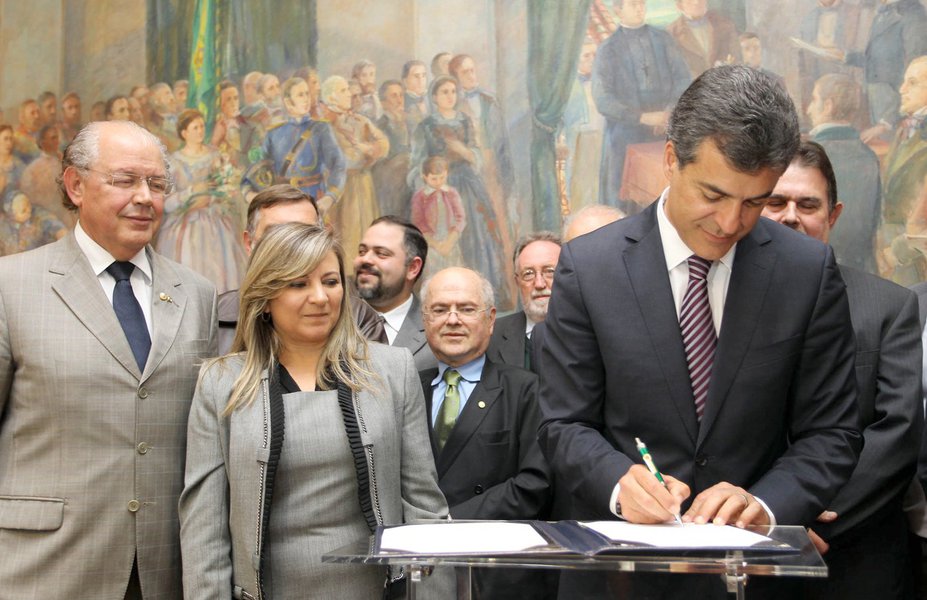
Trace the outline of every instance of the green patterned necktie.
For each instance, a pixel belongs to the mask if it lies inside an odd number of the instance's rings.
[[[438,413],[435,427],[435,431],[437,438],[438,449],[442,450],[448,439],[455,424],[460,408],[460,397],[458,387],[458,383],[461,378],[459,371],[451,369],[447,369],[444,374],[443,378],[447,386],[444,399]]]

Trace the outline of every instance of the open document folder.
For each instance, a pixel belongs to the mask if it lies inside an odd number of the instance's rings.
[[[453,555],[479,554],[484,555],[542,552],[549,553],[570,553],[590,555],[605,553],[673,552],[698,550],[723,552],[734,550],[762,553],[798,553],[798,549],[755,532],[728,526],[685,524],[638,525],[620,521],[579,522],[575,521],[545,522],[477,521],[450,521],[437,523],[422,523],[377,528],[376,551],[402,554]]]

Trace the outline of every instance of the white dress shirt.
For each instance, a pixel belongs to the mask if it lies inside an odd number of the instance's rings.
[[[379,313],[384,319],[384,328],[390,345],[393,344],[407,316],[412,304],[413,296],[410,294],[406,301],[390,311],[383,313]]]

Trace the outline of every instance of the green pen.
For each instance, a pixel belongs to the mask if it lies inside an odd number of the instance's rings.
[[[643,459],[645,464],[649,470],[660,482],[664,487],[668,489],[665,481],[660,471],[656,467],[650,454],[646,446],[640,438],[635,437],[636,446]],[[682,525],[681,517],[677,514],[673,515],[678,524]]]

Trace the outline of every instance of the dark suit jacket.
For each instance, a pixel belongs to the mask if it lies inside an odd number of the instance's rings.
[[[703,419],[697,422],[685,355],[659,233],[655,203],[641,213],[575,239],[563,247],[556,274],[557,284],[550,302],[539,369],[542,421],[538,440],[556,475],[572,491],[575,517],[613,518],[608,505],[615,484],[639,458],[633,437],[644,439],[663,471],[689,484],[693,496],[723,480],[742,487],[764,500],[780,524],[809,524],[831,501],[854,468],[861,445],[854,375],[854,343],[845,288],[829,247],[763,218],[738,244]]]
[[[927,496],[927,432],[923,434],[918,461],[917,476]],[[923,330],[927,317],[927,281],[916,285],[911,288],[916,294],[918,298],[920,323]],[[927,391],[922,389],[922,398]]]
[[[832,230],[829,242],[833,247],[839,263],[871,273],[877,273],[875,259],[875,244],[876,230],[881,214],[881,184],[879,159],[871,149],[861,141],[859,132],[848,124],[825,128],[810,138],[823,146],[833,165],[840,200],[845,205],[840,217],[840,226]]]
[[[846,283],[851,316],[857,344],[855,368],[859,393],[858,402],[864,447],[852,476],[827,508],[838,513],[838,519],[831,524],[815,523],[812,528],[826,540],[839,542],[840,537],[869,522],[883,519],[891,512],[900,516],[902,499],[914,473],[923,422],[921,386],[921,333],[916,296],[913,292],[879,277],[840,264],[840,271]]]
[[[523,369],[499,364],[486,360],[480,381],[474,389],[459,417],[443,450],[439,453],[434,443],[433,427],[429,427],[437,468],[440,487],[446,496],[452,517],[458,519],[537,519],[545,510],[549,495],[548,466],[538,447],[536,435],[539,418],[536,396],[537,376]],[[433,393],[431,383],[439,371],[435,368],[420,372],[430,425]]]
[[[525,332],[527,321],[524,311],[520,311],[510,315],[497,319],[486,354],[487,358],[496,363],[510,365],[525,368],[526,337]]]

